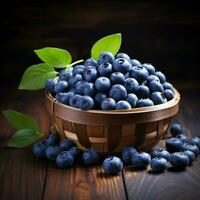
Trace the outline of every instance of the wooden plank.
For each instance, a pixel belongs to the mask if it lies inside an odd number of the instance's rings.
[[[150,171],[150,167],[144,171],[135,171],[129,167],[125,167],[123,174],[124,179],[128,197],[129,199],[146,200],[151,200],[160,199],[164,200],[175,199],[198,199],[200,194],[200,155],[191,167],[187,167],[185,171],[176,172],[169,168],[166,172],[158,175],[154,174]],[[200,122],[200,110],[199,106],[200,96],[193,97],[192,95],[188,96],[182,95],[182,99],[181,109],[176,119],[182,123],[190,135],[191,134],[196,135],[200,135],[199,131],[200,127],[199,120]],[[160,142],[163,144],[163,141]]]
[[[0,149],[0,183],[1,187],[0,192],[0,200],[13,200],[18,199],[22,200],[33,199],[42,199],[43,193],[43,188],[45,181],[47,164],[45,160],[38,160],[33,156],[31,148],[18,149],[14,149],[2,147]],[[10,93],[10,94],[6,91],[4,91],[5,97],[7,93],[8,94],[7,98],[8,100],[0,104],[0,109],[12,108],[31,115],[37,118],[38,121],[41,128],[44,132],[47,132],[49,128],[48,117],[46,117],[46,113],[44,108],[41,94],[37,93],[27,95],[19,94],[19,92]],[[0,116],[1,132],[0,137],[1,145],[5,144],[5,139],[11,136],[15,132],[9,125],[3,117],[1,112]],[[12,96],[18,97],[13,100]],[[26,103],[23,102],[26,101]]]
[[[63,200],[69,199],[78,200],[98,200],[102,199],[103,200],[118,199],[122,200],[126,199],[122,176],[121,175],[115,176],[108,176],[103,173],[102,168],[98,166],[94,167],[88,167],[86,168],[79,166],[69,169],[65,169],[61,170],[53,164],[49,166],[47,174],[47,180],[44,195],[44,200],[58,200],[56,199]]]

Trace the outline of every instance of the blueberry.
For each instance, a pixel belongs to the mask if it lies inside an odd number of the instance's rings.
[[[165,158],[161,157],[155,157],[157,158],[153,158],[150,163],[150,165],[152,169],[154,172],[159,172],[157,173],[165,171],[167,167],[167,160]]]
[[[100,77],[96,79],[95,84],[96,89],[100,92],[105,92],[109,90],[111,86],[111,84],[110,80],[106,77]]]
[[[136,152],[136,153],[132,155],[131,162],[133,167],[135,168],[139,168],[143,169],[147,167],[151,161],[151,157],[148,153],[144,152]]]
[[[77,147],[74,146],[70,148],[67,152],[74,157],[76,157],[80,154],[81,150]]]
[[[55,91],[54,88],[55,90],[55,86],[57,82],[57,81],[53,79],[48,79],[45,84],[45,86],[46,90],[52,93],[56,92]]]
[[[102,101],[107,98],[107,95],[103,93],[97,93],[94,98],[95,103],[99,108],[100,106]]]
[[[127,78],[126,80],[125,78],[124,85],[128,92],[132,93],[136,93],[137,92],[139,88],[139,84],[137,80],[133,78]]]
[[[176,136],[176,137],[184,142],[185,141],[188,139],[186,135],[182,133],[177,135]]]
[[[75,89],[76,93],[81,94],[83,94],[83,91],[85,87],[86,82],[83,80],[78,81],[75,85]]]
[[[72,72],[69,70],[62,70],[61,72],[60,70],[59,76],[59,80],[69,81],[69,80],[72,76]]]
[[[92,58],[90,58],[86,60],[85,59],[84,66],[97,66],[98,64],[96,60]]]
[[[112,71],[112,65],[109,63],[105,63],[101,64],[98,68],[98,71],[101,76],[107,77],[111,75]]]
[[[100,64],[105,63],[111,63],[111,65],[114,61],[114,57],[112,53],[110,52],[104,52],[100,54],[99,58],[99,62]]]
[[[151,99],[154,103],[155,105],[162,104],[167,102],[167,100],[164,95],[163,93],[159,92],[153,92],[151,95]]]
[[[136,103],[136,107],[142,107],[153,106],[154,105],[153,101],[148,98],[146,99],[139,99]]]
[[[32,148],[33,154],[36,155],[34,156],[38,158],[45,157],[45,152],[48,146],[48,144],[46,140],[44,141],[40,141],[34,144]]]
[[[99,157],[97,153],[94,149],[89,149],[91,150],[87,150],[82,154],[82,158],[84,165],[90,166],[88,165],[94,165],[98,163],[99,159]]]
[[[137,92],[137,96],[144,99],[147,98],[151,97],[150,96],[150,91],[148,87],[144,85],[140,85],[138,91]]]
[[[146,68],[149,74],[149,75],[153,75],[155,72],[155,67],[154,66],[150,64],[144,63],[142,66]]]
[[[191,142],[192,142],[196,145],[197,145],[200,150],[200,137],[199,136],[195,136],[191,138]]]
[[[110,174],[116,174],[122,171],[123,167],[123,163],[122,163],[121,159],[115,156],[110,156],[104,160],[103,163],[103,169],[105,173]]]
[[[77,65],[75,66],[74,66],[72,71],[73,75],[79,74],[83,75],[83,74],[85,67],[84,65]]]
[[[55,99],[62,103],[66,105],[69,105],[69,101],[70,97],[74,95],[74,93],[72,92],[69,92],[65,93],[60,93],[56,94],[55,98],[57,98]]]
[[[123,161],[127,164],[131,164],[131,161],[132,155],[136,153],[137,152],[135,148],[131,147],[125,147],[122,152],[122,157]]]
[[[120,72],[115,72],[110,75],[110,80],[112,84],[123,84],[125,80],[125,78],[124,74],[123,74]]]
[[[176,153],[172,153],[170,156],[170,163],[172,164],[173,168],[179,169],[183,169],[187,166],[189,165],[190,161],[187,155],[186,155],[182,152],[174,152]]]
[[[48,145],[54,145],[58,144],[60,138],[58,133],[54,133],[50,134],[46,140]]]
[[[159,77],[161,83],[162,83],[166,82],[166,78],[164,74],[162,72],[158,71],[154,73],[156,74],[155,75]]]
[[[152,81],[156,81],[160,83],[160,79],[156,76],[155,75],[151,75],[147,78],[147,82],[148,84]]]
[[[55,93],[58,93],[66,91],[69,87],[69,85],[67,81],[58,81],[56,84],[54,89]]]
[[[65,151],[69,149],[70,147],[74,146],[74,142],[68,139],[63,139],[59,144],[59,146],[61,150],[61,151]]]
[[[130,61],[130,57],[125,53],[118,53],[116,56],[116,58],[123,58],[129,61]]]
[[[79,102],[81,98],[81,95],[75,94],[69,98],[69,105],[76,108],[79,108]]]
[[[70,153],[66,151],[63,151],[59,153],[56,159],[56,163],[58,167],[65,168],[73,166],[74,162],[74,158],[73,157]]]
[[[173,91],[169,89],[166,89],[164,92],[165,97],[166,95],[167,100],[169,100],[173,99],[175,95]]]
[[[45,154],[48,159],[53,161],[56,160],[57,155],[59,154],[61,150],[59,146],[55,145],[57,146],[48,146],[48,147],[45,152]]]
[[[108,98],[104,99],[101,103],[101,109],[104,110],[111,110],[115,109],[116,105],[116,103],[114,99],[110,98]]]
[[[126,88],[122,85],[118,84],[116,84],[112,86],[109,92],[109,96],[115,100],[116,101],[122,100],[126,98],[127,96],[127,92]]]
[[[129,72],[125,73],[127,74],[124,74],[125,79],[130,78]]]
[[[183,126],[182,128],[181,124],[177,123],[173,123],[170,127],[170,129],[171,135],[175,137],[176,136],[179,134],[180,134],[184,133]]]
[[[184,143],[182,146],[182,150],[188,150],[192,151],[195,155],[196,156],[200,155],[199,154],[199,150],[198,146],[192,143]]]
[[[129,93],[127,96],[126,101],[130,103],[128,104],[130,104],[132,108],[136,107],[136,104],[138,100],[138,97],[133,93]]]
[[[164,90],[163,85],[159,82],[155,80],[154,80],[150,82],[149,84],[149,88],[153,94],[154,91],[155,92],[164,92]]]
[[[125,73],[129,72],[129,71],[131,67],[131,65],[129,61],[123,58],[117,58],[114,63],[113,66],[113,67],[116,72],[120,72],[125,74]]]
[[[73,88],[77,82],[81,80],[82,80],[82,75],[81,74],[77,74],[75,75],[74,75],[70,78],[69,83]]]
[[[83,88],[83,94],[89,96],[93,96],[97,93],[96,92],[94,83],[92,83],[86,82]]]
[[[93,108],[94,107],[94,103],[93,99],[89,96],[82,96],[79,101],[79,108],[83,110],[88,110]]]
[[[85,81],[90,82],[92,82],[96,80],[97,76],[97,70],[93,68],[89,68],[89,69],[84,70],[84,74],[83,74]]]
[[[167,139],[166,142],[166,147],[169,152],[176,152],[181,150],[182,149],[183,141],[179,140],[181,139],[175,138],[169,138],[171,139]]]
[[[148,78],[149,74],[147,70],[147,69],[142,66],[133,66],[130,70],[129,72],[130,76],[134,78],[140,83],[144,82],[147,78]]]
[[[190,166],[195,159],[196,159],[195,155],[192,151],[188,150],[184,150],[183,153],[188,156],[188,157],[190,161]]]
[[[141,64],[138,60],[134,59],[133,59],[131,61],[130,59],[130,63],[133,65],[131,66],[141,66]]]
[[[164,82],[163,84],[163,88],[166,90],[167,89],[173,90],[173,85],[172,84],[168,82]]]
[[[115,109],[117,110],[130,109],[131,109],[131,105],[126,101],[125,100],[121,100],[117,102]]]
[[[170,153],[166,150],[162,148],[159,148],[155,150],[152,152],[152,157],[155,158],[155,157],[158,158],[165,158],[167,160],[171,159],[170,158]]]

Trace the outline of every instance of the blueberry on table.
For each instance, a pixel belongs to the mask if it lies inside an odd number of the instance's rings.
[[[93,59],[94,58],[90,58],[86,60],[85,59],[84,66],[97,66],[98,64],[97,60]]]
[[[131,109],[131,105],[126,101],[125,100],[121,100],[117,102],[115,109],[117,110],[130,109]]]
[[[162,72],[158,71],[154,73],[156,74],[155,75],[159,77],[161,83],[162,83],[166,82],[166,78],[164,74]]]
[[[122,160],[127,164],[131,164],[131,161],[132,155],[136,153],[137,152],[135,148],[128,146],[130,147],[125,147],[122,152]]]
[[[177,138],[171,138],[166,140],[166,144],[165,144],[168,151],[171,152],[177,152],[181,150],[182,149],[183,141]]]
[[[165,158],[168,162],[170,158],[170,153],[166,150],[162,148],[157,148],[159,149],[155,149],[152,153],[152,157],[155,158]]]
[[[69,86],[68,82],[66,81],[58,81],[56,84],[54,89],[55,93],[63,92],[68,90]]]
[[[148,98],[146,99],[139,99],[136,104],[136,107],[142,107],[153,106],[154,105],[153,101]]]
[[[132,67],[130,62],[124,58],[118,58],[114,61],[113,66],[113,67],[116,72],[120,72],[124,74],[128,72],[129,72],[130,68]]]
[[[83,110],[88,110],[93,108],[94,107],[94,103],[93,99],[89,96],[82,96],[79,101],[79,108]]]
[[[116,84],[112,86],[109,92],[109,96],[115,100],[115,101],[124,100],[127,96],[127,92],[126,88],[122,85],[118,84]]]
[[[175,94],[174,94],[173,90],[169,89],[166,89],[164,92],[164,94],[168,101],[174,98]]]
[[[145,62],[142,66],[146,68],[149,74],[149,75],[153,75],[155,72],[155,67],[153,65],[146,63]]]
[[[133,78],[126,78],[124,82],[124,85],[128,92],[135,93],[137,92],[139,88],[139,84],[137,80]]]
[[[99,157],[97,153],[94,149],[88,149],[90,150],[86,150],[82,155],[82,158],[84,165],[88,166],[90,165],[94,165],[98,163],[99,159]]]
[[[196,145],[197,145],[200,150],[200,137],[199,136],[195,136],[191,138],[191,142],[192,142]]]
[[[189,150],[184,150],[183,153],[188,156],[188,157],[190,161],[190,166],[192,163],[196,158],[195,154],[191,151]]]
[[[182,152],[174,152],[176,153],[172,153],[170,156],[170,162],[173,167],[174,168],[179,169],[183,169],[189,165],[190,161],[187,155]]]
[[[74,66],[72,71],[73,75],[79,74],[83,75],[83,74],[85,67],[84,65],[77,65],[75,66]]]
[[[61,168],[67,168],[73,166],[74,162],[74,158],[70,153],[66,151],[64,151],[60,152],[57,156],[56,161],[57,166]]]
[[[185,134],[181,133],[181,134],[176,135],[176,139],[177,138],[183,141],[184,142],[189,139],[187,137]]]
[[[112,71],[112,65],[109,63],[105,63],[101,64],[98,68],[98,73],[102,76],[107,77],[111,75]]]
[[[193,143],[189,142],[190,143],[184,143],[182,146],[182,150],[188,150],[192,151],[195,155],[196,156],[198,156],[200,152],[199,153],[199,149],[198,146]]]
[[[84,85],[83,90],[83,94],[89,96],[94,96],[96,93],[96,91],[94,83],[86,82]]]
[[[164,82],[163,84],[163,88],[166,90],[167,89],[173,90],[173,85],[172,84],[168,82]]]
[[[95,103],[99,108],[101,106],[101,102],[108,97],[107,96],[107,95],[103,93],[100,92],[96,94],[94,98]]]
[[[155,172],[159,173],[165,171],[167,167],[167,160],[165,158],[161,157],[156,157],[152,159],[150,163],[151,169]]]
[[[149,84],[149,88],[152,93],[155,92],[164,92],[164,90],[163,85],[159,82],[155,80],[151,81]]]
[[[96,69],[92,68],[88,68],[90,69],[85,69],[83,75],[84,78],[86,82],[91,82],[95,81],[98,75],[96,74],[98,73]]]
[[[183,126],[182,128],[181,124],[177,123],[173,123],[170,127],[170,129],[171,135],[175,137],[176,136],[179,134],[183,134],[184,133]]]
[[[128,54],[124,53],[118,53],[116,56],[116,58],[123,58],[129,61],[130,61],[130,58]]]
[[[148,85],[151,81],[156,81],[160,83],[160,79],[155,75],[150,75],[147,79],[147,81]]]
[[[69,81],[69,80],[72,76],[72,71],[70,70],[63,70],[59,72],[59,80]]]
[[[129,72],[130,76],[134,78],[140,83],[144,82],[147,78],[148,78],[149,74],[147,70],[147,69],[142,66],[133,66],[130,70]]]
[[[122,163],[121,159],[115,156],[110,156],[104,160],[103,163],[103,169],[105,173],[110,174],[117,174],[122,171],[123,167],[123,163]]]
[[[162,104],[167,102],[167,100],[164,95],[163,93],[159,92],[153,92],[151,95],[151,99],[154,103],[155,105]]]
[[[104,52],[100,54],[99,58],[99,62],[100,64],[107,63],[111,63],[112,64],[113,63],[115,59],[112,53],[110,52]]]
[[[136,102],[138,101],[138,97],[133,93],[129,93],[127,96],[126,101],[130,104],[132,108],[136,107]]]
[[[45,152],[48,146],[48,144],[46,140],[42,141],[40,141],[34,144],[32,148],[33,154],[36,156],[34,157],[40,158],[45,157]]]
[[[110,80],[106,77],[100,77],[96,79],[95,84],[96,89],[100,92],[104,92],[103,93],[109,90],[111,86],[111,84]]]
[[[52,93],[55,93],[55,86],[57,82],[57,81],[53,79],[49,79],[45,82],[45,86],[46,90]]]
[[[68,139],[66,139],[62,140],[59,144],[59,148],[60,146],[61,151],[65,151],[72,147],[73,145],[74,147],[74,142]]]
[[[50,145],[54,145],[58,144],[60,137],[58,133],[53,133],[49,134],[49,135],[46,140],[47,144],[50,146]]]
[[[69,105],[76,108],[79,108],[79,102],[81,98],[81,95],[75,94],[69,98]]]
[[[110,98],[108,98],[104,99],[101,103],[101,109],[104,110],[111,110],[115,109],[116,105],[116,103],[114,99]]]
[[[67,152],[74,157],[77,157],[81,152],[81,150],[77,147],[74,146],[70,148]]]
[[[136,168],[144,169],[148,166],[151,161],[151,157],[148,153],[144,152],[136,152],[136,153],[132,155],[131,162],[133,167]]]
[[[55,145],[56,146],[48,146],[48,147],[45,152],[46,157],[50,160],[52,161],[56,160],[57,155],[59,154],[61,150],[59,146]]]
[[[137,92],[137,96],[140,98],[145,98],[143,99],[148,98],[150,97],[150,91],[148,87],[144,85],[140,85],[138,91]]]
[[[112,84],[123,84],[125,80],[125,77],[123,73],[119,72],[115,72],[110,75],[110,80]]]

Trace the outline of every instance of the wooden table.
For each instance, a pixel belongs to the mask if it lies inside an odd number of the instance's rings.
[[[70,169],[58,169],[55,164],[51,163],[46,160],[37,160],[33,155],[30,148],[26,148],[18,150],[3,147],[4,141],[13,134],[13,130],[3,117],[1,112],[0,121],[1,128],[0,135],[1,146],[0,151],[0,200],[7,200],[18,199],[22,200],[39,199],[55,200],[70,199],[82,200],[95,199],[112,199],[117,200],[130,199],[145,200],[143,199],[154,200],[158,199],[167,200],[171,200],[179,199],[184,200],[199,199],[200,193],[200,155],[192,166],[183,171],[177,172],[170,170],[158,175],[153,174],[147,170],[143,171],[136,171],[126,167],[120,175],[114,176],[108,176],[103,173],[101,166],[91,167],[86,168],[78,165]],[[42,130],[47,133],[49,130],[49,120],[43,104],[43,97],[42,92],[31,92],[17,91],[16,89],[3,87],[1,90],[2,95],[0,106],[1,110],[3,109],[12,108],[30,115],[36,118]],[[180,90],[182,99],[180,112],[176,118],[184,125],[189,135],[200,135],[200,106],[199,108],[200,97],[197,90]]]

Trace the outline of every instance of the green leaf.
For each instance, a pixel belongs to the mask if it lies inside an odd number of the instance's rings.
[[[28,129],[22,129],[18,131],[9,139],[7,146],[17,148],[22,148],[30,145],[36,142],[42,135],[43,134],[37,134],[39,133],[34,130]]]
[[[122,39],[121,37],[121,33],[117,33],[117,34],[108,35],[108,36],[102,38],[95,43],[92,48],[91,53],[91,57],[95,59],[98,59],[100,54],[105,51],[109,51],[110,52],[114,55],[119,51],[121,44]]]
[[[8,110],[4,110],[3,113],[3,114],[8,121],[16,130],[25,129],[31,129],[35,131],[38,131],[38,127],[36,121],[31,117],[22,113],[9,109]]]
[[[33,65],[26,69],[26,70],[24,73],[19,86],[18,89],[35,90],[41,89],[44,88],[45,84],[46,81],[51,78],[55,78],[58,72],[56,72],[52,66],[48,66],[48,65],[44,63],[40,63],[42,64]]]
[[[34,51],[41,60],[47,64],[47,65],[52,66],[56,68],[65,68],[66,66],[66,65],[70,64],[72,60],[71,55],[67,50],[51,47],[44,47],[46,48],[39,49]]]

